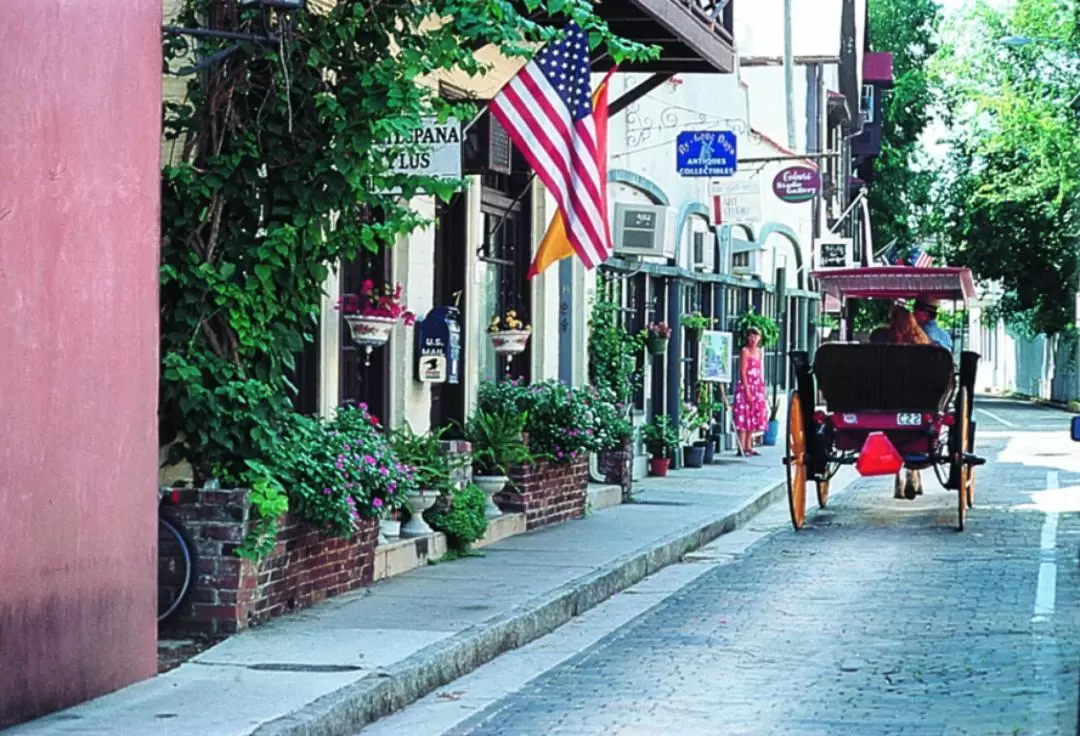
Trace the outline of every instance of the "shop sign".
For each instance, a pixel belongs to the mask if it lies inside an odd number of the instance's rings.
[[[416,341],[416,380],[422,383],[445,383],[456,384],[460,382],[461,330],[458,319],[459,313],[455,307],[437,307],[429,312],[427,316],[415,325]]]
[[[736,133],[729,131],[683,131],[677,137],[677,154],[676,158],[677,172],[680,176],[691,177],[725,177],[735,175],[737,167],[737,146]]]
[[[811,200],[820,191],[820,175],[816,169],[804,166],[793,166],[784,169],[777,173],[773,181],[773,191],[777,198],[787,203],[799,203]]]
[[[840,269],[852,267],[853,259],[853,238],[829,237],[818,240],[818,254],[817,269]]]
[[[762,221],[762,200],[760,179],[740,181],[719,180],[711,182],[711,191],[713,203],[714,225],[738,223],[754,223]]]
[[[445,123],[439,123],[436,118],[425,118],[420,126],[404,134],[397,134],[378,148],[388,152],[390,169],[393,174],[431,177],[439,179],[460,179],[462,175],[462,135],[460,122],[451,118]],[[406,147],[410,150],[401,150]]]

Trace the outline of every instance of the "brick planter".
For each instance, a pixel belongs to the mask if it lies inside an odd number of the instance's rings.
[[[198,577],[195,589],[185,607],[168,625],[179,629],[211,634],[233,633],[291,610],[304,607],[373,582],[375,545],[378,534],[377,521],[364,521],[358,533],[348,540],[330,537],[311,525],[287,516],[280,522],[275,550],[257,563],[241,559],[233,554],[248,531],[252,513],[247,491],[183,489],[180,494],[180,504],[170,507],[171,514],[180,521],[197,548]]]
[[[571,463],[564,464],[540,461],[533,465],[516,466],[510,469],[509,475],[512,485],[495,496],[495,500],[503,510],[513,513],[524,513],[526,517],[526,528],[529,530],[584,517],[587,502],[588,458],[582,458]]]
[[[628,500],[631,494],[633,449],[631,445],[626,444],[621,449],[599,453],[597,457],[598,472],[604,477],[604,483],[619,485],[622,490],[623,499]]]

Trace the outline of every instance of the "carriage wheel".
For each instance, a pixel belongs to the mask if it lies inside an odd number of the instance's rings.
[[[805,524],[807,467],[806,436],[801,403],[797,391],[792,391],[789,402],[787,442],[787,460],[786,465],[788,498],[792,524],[797,531]]]
[[[968,447],[970,418],[969,413],[969,397],[967,387],[962,387],[960,392],[957,404],[958,412],[957,422],[954,426],[959,429],[960,435],[958,458],[953,461],[957,468],[957,476],[959,480],[958,497],[958,531],[964,530],[966,512],[973,502],[973,479],[970,466],[963,459]]]
[[[829,496],[830,479],[816,481],[816,489],[819,508],[826,509]]]

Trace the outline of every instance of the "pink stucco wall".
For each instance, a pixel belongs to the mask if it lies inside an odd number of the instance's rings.
[[[1,0],[0,5],[0,726],[73,704],[155,673],[157,293],[161,55],[161,3],[126,0]]]

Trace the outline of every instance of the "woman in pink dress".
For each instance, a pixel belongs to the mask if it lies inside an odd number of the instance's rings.
[[[747,331],[746,342],[740,353],[739,379],[734,404],[734,422],[739,444],[739,455],[760,455],[752,446],[752,433],[766,430],[768,415],[762,365],[762,353],[760,347],[761,333],[756,327],[752,327]]]

